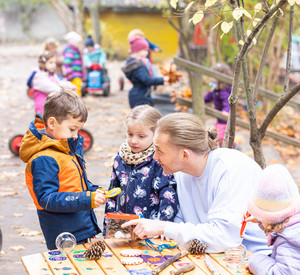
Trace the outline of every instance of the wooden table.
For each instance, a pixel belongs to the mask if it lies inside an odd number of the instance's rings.
[[[107,247],[100,259],[96,261],[92,260],[88,260],[83,257],[83,253],[92,243],[81,245],[77,245],[75,251],[68,255],[62,254],[57,250],[48,251],[41,254],[35,254],[21,257],[21,260],[28,274],[33,275],[69,275],[82,274],[86,275],[99,274],[121,274],[151,274],[151,271],[158,265],[162,256],[167,258],[176,254],[184,248],[178,247],[171,249],[165,249],[161,252],[157,252],[151,249],[146,245],[145,241],[141,240],[130,242],[112,239],[106,239],[105,242]],[[163,270],[160,274],[170,274],[170,271],[183,266],[191,262],[196,264],[195,269],[185,274],[189,275],[192,274],[198,275],[207,274],[212,274],[208,269],[204,261],[205,255],[189,255],[182,258]],[[125,265],[121,264],[120,259],[124,257],[119,254],[123,249],[140,249],[142,252],[142,257],[149,260],[138,265]],[[221,275],[240,274],[242,272],[234,272],[226,267],[223,253],[218,254],[207,254],[211,257]],[[161,240],[156,239],[152,241],[156,244],[162,244]],[[158,263],[157,265],[148,263],[149,261]],[[242,274],[250,274],[246,272]]]

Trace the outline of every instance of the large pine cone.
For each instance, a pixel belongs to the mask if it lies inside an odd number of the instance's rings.
[[[188,250],[190,254],[199,255],[204,254],[207,247],[207,244],[199,240],[195,239],[190,242],[189,248]]]
[[[89,259],[92,260],[98,260],[102,255],[106,247],[103,241],[97,241],[88,248],[84,253],[84,257]]]

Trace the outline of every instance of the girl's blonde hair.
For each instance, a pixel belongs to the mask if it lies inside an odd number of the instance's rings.
[[[48,60],[56,56],[51,52],[49,51],[47,51],[43,52],[39,57],[39,61],[38,59],[40,69],[45,69],[45,65]]]
[[[132,110],[127,117],[126,121],[126,125],[129,122],[134,121],[142,124],[146,127],[148,128],[154,133],[155,130],[157,125],[157,122],[162,116],[159,111],[152,107],[148,105],[139,105],[132,109]]]
[[[268,224],[265,228],[264,226],[263,229],[266,235],[270,232],[276,232],[280,233],[281,232],[285,229],[285,225],[289,220],[289,218],[288,218],[283,221],[279,223],[272,224]]]
[[[53,37],[49,37],[44,41],[43,46],[43,51],[48,51],[50,50],[49,47],[53,47],[57,48],[59,46],[59,42]]]
[[[138,29],[134,29],[130,31],[127,38],[128,38],[128,40],[136,36],[144,37],[144,32],[142,30]]]
[[[211,66],[211,69],[218,72],[225,74],[229,76],[233,76],[233,73],[231,69],[227,64],[223,63],[216,63],[215,65]],[[229,84],[222,82],[218,81],[219,88],[222,89],[226,88]]]
[[[169,134],[169,142],[180,148],[187,148],[199,154],[205,154],[219,147],[218,135],[215,127],[209,127],[207,131],[203,126],[199,118],[193,114],[183,113],[173,113],[167,115],[159,120],[157,125],[156,132],[163,132]]]

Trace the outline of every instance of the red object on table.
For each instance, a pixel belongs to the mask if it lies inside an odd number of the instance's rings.
[[[243,238],[244,236],[245,229],[247,221],[246,222],[246,218],[250,217],[251,216],[249,212],[248,211],[244,214],[242,224],[240,232],[240,237]]]

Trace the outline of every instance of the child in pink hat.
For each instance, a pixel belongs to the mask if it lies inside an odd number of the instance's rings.
[[[128,79],[132,82],[133,86],[129,92],[129,99],[130,107],[133,108],[136,106],[146,104],[152,106],[154,105],[153,99],[151,97],[151,85],[163,85],[164,83],[169,81],[169,77],[158,77],[150,76],[149,69],[148,70],[149,61],[147,57],[149,49],[149,44],[146,39],[140,36],[135,36],[129,39],[131,56],[130,56],[122,67],[122,69]]]
[[[279,164],[275,164],[265,168],[258,182],[250,196],[248,203],[248,211],[251,215],[246,221],[258,222],[260,226],[268,236],[268,246],[273,245],[271,257],[260,254],[254,254],[249,261],[249,270],[254,274],[300,274],[300,200],[299,189],[287,169],[283,166]]]

